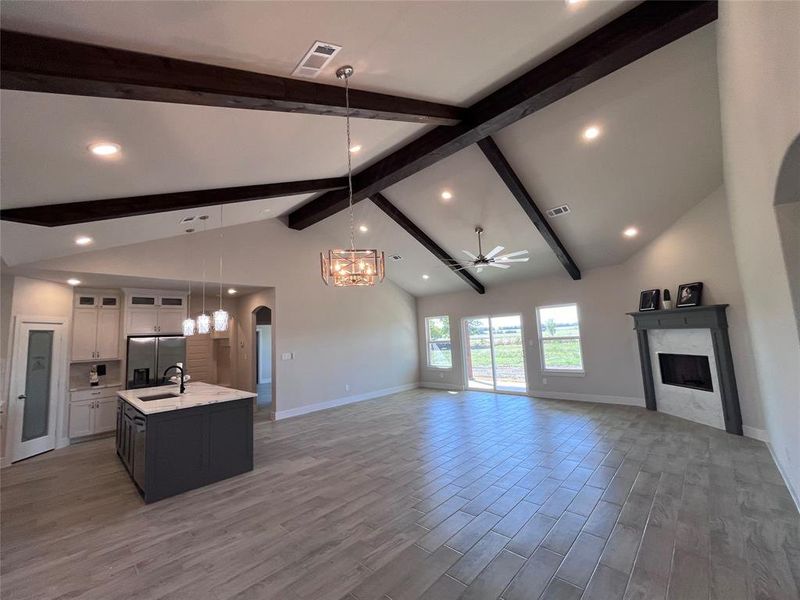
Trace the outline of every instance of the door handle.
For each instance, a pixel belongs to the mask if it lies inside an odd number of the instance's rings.
[[[26,395],[22,394],[21,394],[16,398],[19,400],[24,400],[26,399]]]

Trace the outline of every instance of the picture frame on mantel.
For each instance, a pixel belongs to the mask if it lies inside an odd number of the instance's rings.
[[[660,298],[660,290],[658,289],[643,290],[640,295],[639,312],[647,311],[653,311],[658,309]]]
[[[703,282],[694,282],[679,285],[676,300],[676,307],[680,308],[700,306],[703,287]]]

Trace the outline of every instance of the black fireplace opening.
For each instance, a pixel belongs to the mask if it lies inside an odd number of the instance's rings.
[[[659,353],[658,355],[662,382],[665,384],[713,392],[713,387],[708,356],[698,355]]]

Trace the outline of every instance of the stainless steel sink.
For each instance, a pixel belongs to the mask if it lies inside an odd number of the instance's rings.
[[[144,396],[139,396],[138,399],[142,401],[152,401],[171,398],[176,398],[181,395],[174,393],[161,393],[159,394],[155,394]]]

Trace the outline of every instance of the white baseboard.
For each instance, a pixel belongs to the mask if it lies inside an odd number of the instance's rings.
[[[764,429],[757,428],[745,425],[743,425],[743,435],[750,438],[765,442],[765,443],[769,444],[769,437],[768,432]]]
[[[614,396],[547,391],[507,392],[502,391],[494,392],[490,390],[471,390],[477,392],[506,394],[558,400],[564,400],[600,403],[644,407],[646,402],[643,398]],[[435,389],[464,391],[465,387],[450,384],[435,382],[421,382],[419,387]]]
[[[778,459],[771,443],[767,440],[766,445],[781,476],[794,502],[799,513],[800,511],[800,493],[793,487],[790,479],[783,468],[782,464]]]
[[[529,391],[527,395],[533,397],[539,397],[547,399],[576,401],[623,405],[630,406],[645,407],[645,398],[615,396],[588,394],[547,391]]]
[[[363,401],[414,389],[420,386],[416,383],[412,383],[365,393],[302,406],[282,411],[278,410],[275,414],[275,420],[280,420],[293,417]]]
[[[459,386],[447,383],[439,382],[420,382],[419,387],[425,388],[445,390],[452,391],[463,391],[463,386]]]

